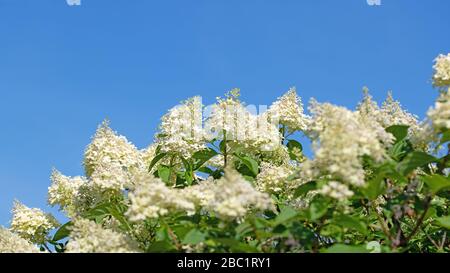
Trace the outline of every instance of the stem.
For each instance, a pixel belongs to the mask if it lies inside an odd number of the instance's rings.
[[[175,155],[172,155],[171,159],[170,160],[169,176],[169,184],[171,184],[172,180],[172,171],[174,164]]]
[[[437,249],[440,249],[440,247],[429,235],[422,226],[421,229],[425,234],[427,237],[431,242]]]
[[[223,139],[224,147],[223,151],[224,161],[224,169],[226,168],[227,164],[227,139],[226,134],[227,134],[226,130],[223,130]]]
[[[389,229],[385,221],[380,215],[376,209],[374,205],[372,205],[372,208],[376,215],[380,223],[383,233],[388,237],[390,241],[394,242],[395,240],[391,234],[390,235]]]
[[[444,247],[446,240],[446,238],[447,232],[445,232],[442,239],[440,246],[439,250],[440,248],[442,250]]]
[[[411,238],[415,235],[423,223],[425,216],[428,211],[432,199],[430,195],[428,195],[425,199],[425,208],[423,212],[419,218],[415,226],[409,236],[405,239],[404,244],[405,246]]]

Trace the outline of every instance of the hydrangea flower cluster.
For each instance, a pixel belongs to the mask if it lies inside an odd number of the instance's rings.
[[[303,105],[301,99],[297,94],[295,88],[291,88],[287,93],[282,96],[275,102],[271,105],[268,111],[268,116],[269,120],[277,121],[282,125],[287,126],[288,130],[292,131],[305,131],[308,129],[310,118],[306,115],[304,113]]]
[[[216,181],[210,180],[203,181],[196,185],[180,189],[172,188],[167,186],[159,179],[148,176],[141,178],[141,181],[136,188],[129,196],[131,203],[127,215],[131,221],[141,221],[151,218],[157,218],[166,215],[170,213],[183,212],[189,215],[194,214],[196,210],[203,209],[224,219],[232,219],[243,217],[249,209],[265,210],[271,208],[272,202],[269,196],[254,189],[249,182],[244,180],[241,175],[232,169],[228,169],[225,173],[225,176]]]
[[[32,243],[7,229],[3,227],[0,227],[0,253],[39,253],[39,249]]]
[[[356,186],[364,186],[365,182],[365,173],[360,159],[365,155],[372,157],[374,160],[381,161],[385,156],[385,150],[376,130],[359,120],[357,113],[351,111],[347,109],[326,103],[321,104],[315,101],[311,101],[312,125],[310,128],[310,135],[313,141],[314,159],[306,162],[303,166],[306,174],[315,177],[323,175],[328,175],[337,180]]]
[[[103,228],[102,226],[92,221],[85,219],[76,219],[71,227],[71,238],[66,247],[66,253],[128,253],[139,252],[139,250],[136,243],[124,234],[116,232],[112,230]]]
[[[194,97],[187,100],[180,105],[171,109],[167,114],[163,116],[160,128],[160,132],[157,136],[157,142],[160,146],[163,152],[171,152],[180,153],[184,158],[188,158],[195,152],[205,148],[205,140],[206,136],[202,126],[203,122],[202,113],[203,108],[200,97]]]
[[[442,131],[450,128],[450,89],[446,92],[442,93],[434,105],[436,106],[428,111],[428,116],[431,121],[434,128],[438,131]]]
[[[11,223],[11,230],[21,237],[33,243],[40,243],[45,242],[49,231],[59,226],[59,224],[55,218],[52,215],[44,213],[43,211],[37,208],[30,208],[17,201],[16,201],[14,205],[13,212],[13,217]]]
[[[446,55],[440,54],[435,60],[435,65],[433,66],[434,70],[433,81],[434,86],[439,87],[441,87],[450,86],[450,53]]]
[[[86,175],[92,184],[102,190],[106,190],[121,191],[134,183],[130,180],[132,172],[139,171],[142,166],[142,161],[139,152],[136,147],[123,136],[117,135],[109,126],[108,122],[104,121],[98,129],[91,143],[87,148],[85,152],[84,164]]]

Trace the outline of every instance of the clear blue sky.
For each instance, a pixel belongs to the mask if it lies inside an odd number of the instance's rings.
[[[244,100],[253,104],[269,104],[291,86],[296,86],[304,100],[314,97],[353,108],[361,97],[361,88],[367,84],[377,100],[382,100],[389,89],[411,111],[422,117],[437,95],[430,85],[432,61],[437,54],[449,52],[450,0],[381,0],[382,5],[377,7],[367,5],[366,0],[178,0],[110,0],[82,0],[82,6],[69,7],[64,0],[0,0],[0,224],[8,225],[12,200],[17,198],[29,206],[37,206],[53,212],[46,204],[46,193],[52,166],[69,175],[83,174],[81,163],[83,152],[98,124],[107,116],[112,122],[112,126],[141,148],[150,143],[161,115],[179,101],[194,95],[201,95],[208,105],[217,96],[234,87],[241,88]]]

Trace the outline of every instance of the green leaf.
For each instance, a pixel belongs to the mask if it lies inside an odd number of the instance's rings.
[[[184,244],[197,244],[204,241],[206,237],[206,234],[197,229],[193,229],[187,233],[184,238],[182,242]]]
[[[309,182],[308,182],[298,187],[295,191],[294,196],[295,198],[300,197],[305,195],[310,191],[317,189],[317,182],[313,181]]]
[[[347,215],[343,214],[338,216],[335,219],[336,224],[346,228],[355,230],[363,234],[367,234],[367,228],[366,224],[357,218]]]
[[[149,167],[149,171],[151,171],[157,162],[159,161],[167,155],[167,153],[161,153],[159,154],[153,158]]]
[[[184,177],[188,185],[192,185],[194,178],[192,167],[190,163],[185,159],[182,156],[181,158],[185,169],[184,176]]]
[[[146,252],[151,253],[163,253],[172,252],[176,250],[175,246],[168,241],[164,240],[165,241],[157,241],[152,243],[146,250]]]
[[[426,153],[417,151],[415,151],[410,153],[399,163],[397,168],[400,173],[404,175],[408,174],[415,169],[419,167],[422,167],[430,163],[436,162],[439,160],[436,158]]]
[[[450,130],[445,131],[442,135],[442,137],[441,137],[439,146],[445,143],[450,141]]]
[[[407,139],[404,139],[398,142],[393,145],[389,152],[390,156],[396,161],[400,161],[401,160],[409,153],[413,151],[413,148],[411,144]]]
[[[435,221],[438,225],[447,229],[450,229],[450,215],[442,217],[436,219]]]
[[[273,225],[276,226],[285,222],[291,219],[296,217],[298,215],[298,211],[286,205],[276,217],[274,220],[274,221]]]
[[[328,206],[329,202],[323,198],[321,197],[316,197],[311,203],[308,212],[308,216],[310,220],[314,221],[319,219],[326,214],[328,210]]]
[[[157,168],[159,178],[161,178],[161,179],[164,183],[168,183],[170,179],[171,168],[167,166],[161,165]]]
[[[236,240],[237,239],[229,238],[217,238],[213,240],[225,246],[229,247],[232,252],[247,253],[255,253],[259,251],[256,248],[249,245]]]
[[[287,146],[290,158],[293,160],[297,160],[299,159],[296,154],[296,151],[294,150],[298,150],[301,152],[303,151],[303,147],[301,143],[295,140],[288,140]]]
[[[450,178],[446,177],[436,174],[433,175],[427,176],[423,176],[421,177],[432,193],[435,194],[443,190],[445,190],[450,189]]]
[[[369,181],[368,181],[367,185],[363,188],[362,189],[363,194],[370,200],[374,200],[386,190],[386,185],[384,180],[384,176],[383,174],[379,174],[374,178]]]
[[[215,172],[213,170],[207,167],[201,167],[196,170],[199,172],[205,173],[211,175]]]
[[[69,236],[70,234],[70,227],[74,224],[70,221],[66,223],[59,228],[54,235],[52,240],[56,242]]]
[[[360,245],[350,245],[340,244],[336,244],[324,250],[323,252],[328,253],[367,253],[369,252],[366,246]]]
[[[257,176],[259,172],[259,166],[257,161],[252,158],[248,156],[242,156],[236,155],[242,162],[251,172],[254,176]]]
[[[84,218],[91,219],[89,220],[94,220],[98,223],[101,223],[105,217],[109,216],[111,215],[110,210],[110,203],[103,203],[91,209],[84,213]]]
[[[194,160],[193,170],[197,170],[206,162],[218,154],[215,150],[209,148],[199,151],[195,152],[192,156],[192,157]]]
[[[394,125],[385,129],[385,130],[393,135],[396,139],[395,143],[397,143],[407,137],[408,133],[409,126],[405,125]]]

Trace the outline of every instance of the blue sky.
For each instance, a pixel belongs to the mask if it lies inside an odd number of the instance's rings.
[[[450,52],[449,18],[450,0],[381,0],[382,6],[369,6],[365,0],[282,0],[161,0],[157,1],[139,0],[82,0],[82,6],[71,7],[63,0],[0,0],[0,188],[0,225],[8,225],[14,197],[29,205],[56,212],[46,205],[46,193],[52,166],[69,175],[82,175],[82,153],[98,124],[108,116],[113,128],[125,135],[141,149],[151,142],[159,120],[166,110],[188,97],[200,94],[207,105],[230,88],[240,87],[243,100],[253,104],[269,104],[292,86],[296,86],[300,95],[307,101],[312,97],[353,108],[360,99],[362,86],[368,86],[376,99],[381,101],[390,89],[406,108],[422,117],[437,95],[430,85],[432,60],[439,54]]]

